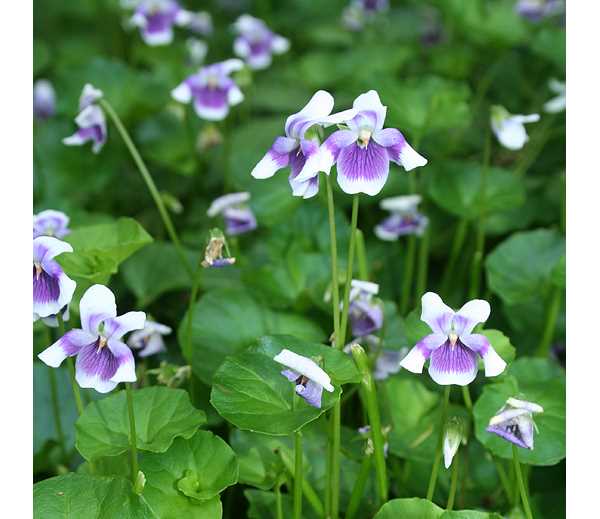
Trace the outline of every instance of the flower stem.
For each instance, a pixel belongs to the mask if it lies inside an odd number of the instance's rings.
[[[365,453],[355,484],[353,488],[345,515],[345,519],[353,519],[364,496],[364,490],[370,473],[372,462],[372,456]]]
[[[514,505],[513,497],[511,491],[511,486],[508,477],[504,468],[501,461],[492,455],[492,459],[505,494],[509,503],[512,505]]]
[[[546,320],[543,332],[536,352],[538,357],[546,357],[548,356],[551,344],[554,334],[557,320],[561,304],[562,289],[556,285],[552,291],[550,303],[548,308]]]
[[[369,276],[368,271],[368,264],[365,245],[364,239],[364,235],[360,229],[356,229],[356,247],[358,264],[359,276],[360,280],[368,281]]]
[[[458,452],[453,461],[452,466],[451,481],[450,486],[449,495],[446,508],[447,511],[451,511],[453,509],[455,498],[457,486],[458,477],[459,469],[460,455]]]
[[[75,401],[75,402],[79,417],[83,413],[84,407],[82,400],[80,389],[76,381],[76,373],[73,358],[68,356],[67,361],[67,365],[70,373],[71,383]],[[62,337],[65,333],[65,326],[62,314],[59,312],[57,316],[59,335]]]
[[[166,230],[177,251],[180,261],[190,277],[193,277],[193,269],[188,259],[183,250],[177,233],[162,199],[153,179],[141,157],[127,130],[124,126],[121,120],[109,102],[102,98],[99,103],[113,121],[132,157],[155,203]]]
[[[63,430],[59,404],[56,378],[56,374],[53,368],[48,368],[51,401],[55,425],[58,440],[63,460],[67,463],[67,453],[65,443],[65,439]]]
[[[133,485],[135,486],[139,469],[138,470],[137,447],[137,440],[135,420],[133,400],[131,385],[131,383],[125,383],[126,389],[127,402],[130,431],[129,438],[131,462],[131,477]]]
[[[276,509],[276,519],[283,519],[283,510],[281,492],[281,482],[278,481],[275,487]]]
[[[384,448],[384,443],[376,389],[376,386],[371,374],[368,358],[363,348],[357,344],[353,344],[351,349],[354,360],[362,377],[361,382],[366,404],[374,450],[374,455],[377,485],[380,502],[381,505],[387,501],[388,489]]]
[[[446,422],[448,408],[451,385],[445,387],[444,395],[442,401],[441,416],[440,431],[436,450],[436,454],[433,465],[427,491],[427,500],[431,501],[433,497],[437,481],[440,463],[442,457],[444,430]]]
[[[465,241],[466,233],[468,226],[468,221],[466,218],[462,218],[457,225],[452,242],[450,256],[443,274],[440,293],[446,293],[453,275],[455,266]]]
[[[353,273],[353,265],[355,248],[358,213],[359,205],[359,195],[354,195],[353,201],[350,238],[347,270],[344,291],[343,308],[342,312],[340,330],[340,340],[338,344],[338,349],[343,349],[345,342],[349,308],[349,297]]]
[[[473,406],[468,385],[466,385],[461,387],[462,389],[463,398],[465,405],[471,414],[473,410]]]
[[[533,519],[533,517],[530,506],[529,501],[527,490],[525,486],[521,469],[520,463],[518,459],[518,451],[516,445],[512,444],[513,460],[514,468],[520,492],[522,502],[525,514],[527,519]]]
[[[416,285],[416,295],[415,300],[418,301],[425,292],[427,285],[427,281],[429,261],[429,255],[430,233],[429,228],[426,228],[419,242],[417,278]]]
[[[189,304],[188,304],[186,328],[186,345],[187,353],[191,354],[193,348],[192,345],[192,331],[193,313],[199,287],[199,274],[197,270],[193,276],[192,287],[191,287]]]
[[[412,285],[416,250],[416,237],[412,235],[408,237],[403,274],[403,278],[401,290],[401,297],[399,306],[401,315],[405,315],[408,310]]]

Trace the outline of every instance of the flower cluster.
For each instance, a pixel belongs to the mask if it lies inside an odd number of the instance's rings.
[[[249,68],[254,69],[264,69],[271,65],[273,54],[281,54],[287,51],[290,46],[289,40],[272,32],[263,21],[247,14],[244,14],[238,18],[234,25],[234,29],[238,35],[234,42],[234,53],[246,62]]]
[[[63,139],[64,144],[70,146],[79,146],[84,144],[89,141],[93,142],[92,151],[98,154],[106,142],[107,136],[106,119],[103,111],[97,103],[103,96],[103,92],[90,84],[86,84],[83,89],[79,102],[79,115],[74,119],[79,128],[76,133],[69,137]]]
[[[418,211],[417,207],[421,200],[420,195],[408,195],[383,199],[380,203],[381,208],[392,213],[378,225],[374,229],[375,235],[380,239],[386,241],[396,241],[400,236],[411,235],[422,235],[428,224],[428,218]]]

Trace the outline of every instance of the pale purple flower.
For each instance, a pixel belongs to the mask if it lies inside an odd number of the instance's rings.
[[[533,22],[538,22],[545,18],[563,13],[565,8],[564,0],[518,0],[515,6],[515,11],[523,17]]]
[[[507,364],[495,351],[485,335],[471,333],[476,325],[487,320],[490,313],[490,304],[483,300],[471,300],[456,312],[446,305],[436,293],[428,292],[422,298],[422,309],[421,320],[428,324],[433,333],[425,337],[415,345],[401,363],[402,367],[414,373],[422,373],[425,360],[430,359],[429,374],[436,383],[442,385],[467,385],[475,379],[478,371],[478,355],[483,359],[486,377],[501,375]]]
[[[271,178],[278,170],[290,166],[289,182],[294,196],[300,196],[306,199],[315,196],[319,189],[319,181],[320,161],[318,128],[327,125],[343,121],[349,112],[341,112],[330,116],[334,105],[334,99],[327,91],[319,90],[312,97],[305,107],[299,112],[288,117],[285,124],[285,136],[277,137],[270,149],[250,173],[254,178],[261,179]],[[299,175],[305,171],[307,179],[299,180]]]
[[[389,162],[392,161],[403,166],[406,171],[426,164],[427,160],[416,152],[406,141],[401,132],[392,128],[383,129],[387,108],[382,105],[378,93],[372,90],[355,99],[349,118],[345,121],[348,128],[334,132],[320,147],[320,170],[329,174],[332,165],[337,164],[337,180],[342,190],[349,194],[365,193],[372,196],[378,194],[384,186],[389,174]],[[315,175],[307,169],[298,175],[298,181],[305,181]]]
[[[250,198],[249,192],[240,192],[238,193],[233,193],[221,196],[213,201],[207,212],[208,217],[213,218],[222,213],[226,226],[225,231],[229,236],[237,235],[252,231],[257,227],[256,219],[250,207],[246,205]]]
[[[378,293],[380,287],[376,284],[371,282],[358,280],[352,280],[349,298],[349,307],[348,311],[353,337],[363,337],[372,334],[382,328],[384,318],[382,303],[374,298]]]
[[[290,45],[287,39],[272,32],[267,26],[264,21],[246,14],[240,16],[234,24],[234,28],[238,36],[234,42],[234,53],[239,57],[243,59],[251,69],[265,69],[272,63],[272,54],[281,54],[287,51]]]
[[[422,235],[428,224],[428,218],[417,211],[417,207],[421,200],[420,195],[407,195],[383,199],[380,203],[380,207],[391,212],[392,214],[375,227],[374,232],[379,239],[387,241],[395,241],[401,236],[409,235],[413,234],[418,236]]]
[[[74,252],[71,245],[56,238],[47,236],[41,236],[33,239],[33,309],[34,319],[47,317],[59,313],[71,300],[77,284],[65,274],[61,267],[54,259],[58,255],[67,252]]]
[[[282,349],[280,353],[275,356],[273,360],[289,368],[281,372],[288,380],[295,383],[295,391],[300,396],[310,405],[317,408],[321,408],[322,393],[323,389],[333,393],[334,388],[331,382],[329,375],[316,364],[313,360],[286,349]]]
[[[134,358],[131,349],[120,340],[129,331],[144,329],[146,316],[144,312],[129,312],[117,317],[115,298],[110,289],[103,285],[93,285],[83,295],[80,302],[81,329],[72,329],[37,356],[46,364],[52,367],[57,367],[68,357],[76,356],[76,380],[81,388],[92,388],[101,393],[111,392],[119,382],[134,382],[136,378]]]
[[[107,139],[107,132],[105,116],[103,110],[95,103],[103,97],[103,92],[95,88],[90,84],[86,84],[80,97],[79,104],[79,115],[74,119],[79,128],[76,133],[69,137],[63,139],[64,144],[70,146],[79,146],[84,144],[89,141],[92,141],[92,152],[97,153],[101,150]]]
[[[56,98],[55,91],[51,82],[45,79],[38,79],[33,86],[33,110],[35,119],[45,120],[53,116],[56,110]]]
[[[173,25],[184,26],[190,22],[192,14],[182,9],[178,2],[174,0],[142,0],[136,7],[135,11],[130,21],[130,24],[140,29],[141,35],[145,43],[151,46],[168,45],[173,41]]]
[[[233,72],[243,69],[243,61],[236,59],[231,59],[216,63],[202,67],[199,72],[190,76],[170,93],[173,98],[182,103],[189,103],[193,100],[196,113],[201,118],[212,121],[223,120],[229,112],[229,108],[242,102],[244,97],[241,91],[230,75]]]
[[[537,428],[533,420],[533,414],[540,413],[544,411],[540,405],[511,397],[507,400],[505,405],[490,420],[487,429],[488,432],[493,433],[520,447],[532,450],[534,447],[534,429],[537,433]]]
[[[376,380],[385,380],[390,376],[397,373],[401,370],[401,361],[408,353],[408,348],[405,347],[400,350],[382,350],[377,357],[373,374],[373,378]]]
[[[146,320],[143,330],[134,331],[130,336],[127,343],[130,348],[142,350],[138,353],[140,357],[146,357],[166,351],[166,347],[162,336],[171,334],[172,330],[170,327],[150,320]]]
[[[63,212],[52,210],[45,210],[33,216],[33,238],[36,238],[40,236],[50,236],[61,239],[70,233],[68,226],[69,222],[69,217]]]
[[[57,328],[59,325],[57,314],[53,314],[46,317],[41,318],[43,323],[47,326],[53,328]],[[61,311],[62,319],[65,322],[69,321],[70,317],[69,305],[67,303]],[[35,313],[33,315],[33,320],[34,322],[40,319],[40,316]]]
[[[389,5],[389,0],[354,0],[354,3],[358,4],[367,12],[382,12],[388,9]]]
[[[548,87],[556,96],[551,99],[544,104],[544,108],[545,112],[550,113],[557,113],[565,111],[566,107],[566,84],[554,78],[549,80]]]
[[[524,124],[529,123],[536,122],[540,120],[539,114],[522,115],[509,113],[504,107],[496,105],[491,108],[491,126],[493,131],[501,145],[511,150],[518,150],[522,148],[529,139]]]

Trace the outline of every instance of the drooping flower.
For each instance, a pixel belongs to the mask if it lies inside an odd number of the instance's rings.
[[[251,69],[265,69],[272,63],[272,54],[281,54],[287,51],[290,45],[287,39],[272,32],[265,23],[266,22],[247,14],[240,16],[234,24],[234,28],[238,35],[234,42],[234,53],[245,61]]]
[[[312,360],[289,350],[284,349],[275,356],[273,360],[291,369],[282,370],[281,374],[296,384],[295,389],[296,393],[304,399],[310,405],[317,408],[321,408],[322,393],[323,389],[329,392],[333,392],[334,388],[331,382],[329,375]]]
[[[516,12],[523,17],[533,22],[537,22],[545,18],[555,15],[563,13],[565,7],[564,0],[518,0],[515,6]]]
[[[510,397],[505,404],[490,420],[486,430],[499,436],[520,447],[532,450],[534,447],[534,428],[537,433],[537,428],[533,419],[533,414],[540,413],[544,411],[540,405]]]
[[[348,116],[348,111],[330,115],[334,105],[334,99],[327,91],[319,90],[312,97],[305,107],[299,112],[288,117],[285,124],[285,136],[277,137],[270,149],[254,168],[251,173],[254,178],[263,179],[272,177],[278,170],[290,166],[289,182],[294,196],[300,196],[307,199],[317,195],[319,188],[319,181],[320,161],[318,128],[327,125],[343,121]],[[305,180],[299,180],[299,175],[303,172],[307,172]]]
[[[383,199],[380,203],[380,207],[391,212],[389,216],[378,225],[374,229],[376,235],[379,239],[387,241],[395,241],[401,236],[413,234],[418,236],[422,235],[428,224],[428,218],[417,211],[417,207],[421,200],[420,195],[407,195]]]
[[[490,313],[490,304],[483,300],[471,300],[456,312],[446,305],[436,293],[428,292],[422,298],[422,309],[421,320],[428,324],[433,333],[425,337],[415,345],[401,363],[402,367],[414,373],[422,373],[425,360],[430,359],[429,374],[436,383],[442,385],[454,384],[463,386],[467,385],[475,379],[478,369],[478,354],[483,360],[486,377],[501,375],[507,364],[495,351],[485,335],[471,333],[476,325],[486,321]]]
[[[63,212],[52,210],[45,210],[33,216],[33,238],[36,238],[40,236],[50,236],[61,239],[70,233],[68,226],[69,222],[69,217]]]
[[[76,356],[76,380],[81,388],[92,388],[101,393],[107,393],[114,389],[119,382],[134,382],[136,378],[134,358],[131,349],[120,340],[128,332],[144,328],[146,313],[135,311],[117,316],[115,298],[110,289],[102,285],[93,285],[82,296],[80,304],[81,329],[72,329],[38,356],[43,362],[52,367],[57,367],[68,357]]]
[[[245,233],[256,229],[257,225],[256,219],[250,207],[246,205],[250,198],[250,193],[246,192],[241,192],[237,193],[233,193],[221,196],[213,201],[207,212],[208,217],[213,218],[222,213],[226,226],[226,233],[231,236]]]
[[[76,285],[75,281],[71,280],[64,272],[61,267],[54,259],[57,255],[67,252],[74,252],[70,244],[49,236],[41,236],[33,239],[33,311],[34,317],[44,318],[58,313],[71,301]]]
[[[406,171],[427,164],[427,160],[416,152],[407,142],[401,132],[393,128],[383,128],[387,110],[381,103],[378,93],[372,90],[355,99],[351,116],[345,122],[348,128],[339,130],[330,135],[320,148],[321,163],[320,170],[329,174],[332,165],[337,164],[337,180],[342,190],[349,194],[365,193],[372,196],[378,194],[384,186],[389,174],[389,162],[392,161],[403,166]],[[311,171],[305,170],[298,175],[298,181],[307,181],[315,174]]]
[[[378,293],[380,287],[375,283],[353,279],[351,284],[348,313],[350,320],[353,337],[363,337],[371,334],[382,328],[383,323],[383,310],[381,302],[374,298]]]
[[[205,257],[201,264],[205,268],[213,267],[214,268],[218,268],[232,265],[236,262],[235,257],[231,257],[226,241],[225,237],[219,229],[212,229],[210,232],[210,238],[205,250]],[[227,255],[223,255],[224,250]]]
[[[193,100],[196,113],[201,118],[212,121],[223,120],[229,112],[229,108],[242,102],[244,95],[229,74],[243,68],[243,62],[238,59],[230,59],[225,61],[216,63],[202,67],[199,72],[190,76],[171,92],[172,97],[179,102],[187,104]]]
[[[51,82],[45,79],[38,79],[33,86],[33,110],[35,119],[45,120],[53,116],[56,110],[56,98],[55,91]]]
[[[69,137],[63,139],[64,144],[70,146],[79,146],[84,144],[89,141],[92,141],[92,152],[97,153],[101,150],[107,139],[107,132],[105,116],[103,110],[95,103],[103,97],[103,92],[95,88],[90,84],[86,84],[80,97],[79,104],[79,115],[74,119],[79,128],[76,133]]]
[[[557,95],[551,99],[544,104],[544,110],[548,113],[558,113],[564,111],[566,107],[566,83],[553,78],[548,82],[549,89]]]
[[[140,29],[141,36],[145,43],[151,46],[168,45],[173,41],[173,25],[183,26],[189,24],[191,13],[182,9],[178,2],[174,0],[143,0],[137,4],[134,13],[130,21],[131,25]]]
[[[127,343],[130,348],[137,349],[141,349],[138,356],[145,357],[157,354],[167,350],[162,336],[168,335],[172,332],[171,328],[167,326],[150,320],[146,320],[144,328],[140,330],[133,332],[128,339]]]
[[[466,446],[467,440],[464,431],[464,426],[462,420],[455,416],[450,418],[445,425],[443,441],[443,451],[445,468],[448,469],[451,465],[454,457],[461,443]]]
[[[522,148],[529,139],[525,128],[524,123],[538,122],[540,118],[539,114],[522,115],[518,114],[510,114],[504,107],[496,105],[491,108],[491,126],[493,131],[501,145],[511,150],[518,150]]]

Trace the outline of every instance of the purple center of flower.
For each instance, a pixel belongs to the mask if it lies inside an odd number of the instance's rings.
[[[33,267],[33,300],[40,303],[46,303],[58,300],[60,292],[59,282],[57,278],[51,276],[39,266],[34,264]]]
[[[88,376],[98,375],[101,380],[108,380],[112,378],[116,372],[119,366],[119,362],[108,347],[106,347],[106,339],[99,337],[96,341],[81,348],[77,358],[77,364],[78,368],[83,370]]]
[[[451,340],[447,340],[442,346],[434,350],[431,356],[431,362],[435,367],[436,371],[444,373],[463,373],[472,371],[477,365],[477,356],[475,352],[463,344],[460,340],[456,340],[454,346]]]

